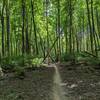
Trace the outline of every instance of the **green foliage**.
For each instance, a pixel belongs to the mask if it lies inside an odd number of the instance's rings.
[[[14,68],[14,67],[18,66],[22,66],[23,64],[23,57],[21,56],[16,56],[18,57],[13,56],[11,57],[7,57],[2,59],[1,61],[1,65],[4,70],[13,70]]]
[[[93,55],[90,55],[85,52],[80,52],[82,53],[78,53],[76,56],[77,63],[78,62],[82,62],[80,61],[87,62],[87,64],[94,65],[99,65],[100,63],[100,58],[96,57],[98,58],[91,56]]]
[[[42,64],[43,58],[36,58],[32,59],[32,65],[40,66],[38,65]]]
[[[62,59],[61,57],[62,61],[75,61],[76,63],[83,62],[81,63],[86,63],[90,65],[100,65],[100,58],[92,57],[91,55],[87,54],[84,52],[79,52],[81,53],[70,54],[66,54],[66,53],[62,55]]]
[[[35,66],[33,67],[37,67],[41,65],[43,60],[43,58],[38,58],[40,57],[33,58],[35,57],[28,55],[23,56],[25,57],[21,56],[14,56],[3,58],[1,61],[1,67],[2,67],[4,71],[14,71],[18,72],[19,75],[23,69],[24,68],[29,68]]]
[[[61,57],[62,61],[71,61],[75,60],[75,55],[73,54],[65,54],[67,53],[61,55],[63,56]]]

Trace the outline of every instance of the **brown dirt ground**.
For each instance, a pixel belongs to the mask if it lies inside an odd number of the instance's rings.
[[[62,80],[62,85],[63,83],[62,87],[64,88],[64,95],[70,98],[70,100],[100,100],[100,69],[98,70],[94,70],[90,68],[92,68],[95,66],[77,65],[72,65],[62,64],[60,65],[59,66],[59,70],[61,74]]]
[[[15,78],[12,73],[8,73],[7,77],[3,80],[0,80],[0,100],[53,100],[53,92],[52,88],[53,86],[53,82],[54,72],[55,72],[53,67],[48,67],[50,68],[46,68],[29,71],[25,72],[26,76],[24,79]],[[100,100],[100,71],[98,70],[94,70],[88,69],[93,66],[75,65],[59,64],[61,65],[57,65],[59,69],[60,75],[61,73],[62,82],[61,86],[64,90],[64,95],[70,99],[68,100]]]

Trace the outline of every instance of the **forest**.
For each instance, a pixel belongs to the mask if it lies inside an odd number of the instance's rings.
[[[0,0],[0,100],[100,100],[100,41],[100,0]]]

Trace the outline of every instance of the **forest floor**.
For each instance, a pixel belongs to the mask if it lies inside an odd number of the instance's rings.
[[[7,73],[6,78],[2,80],[0,80],[0,100],[100,100],[100,70],[93,70],[90,68],[95,66],[81,65],[73,65],[66,63],[62,63],[64,64],[58,64],[55,66],[54,64],[49,67],[45,68],[35,69],[37,70],[26,71],[25,74],[26,75],[24,79],[15,78],[13,74],[14,73]]]

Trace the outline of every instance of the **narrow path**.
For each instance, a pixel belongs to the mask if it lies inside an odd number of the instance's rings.
[[[54,96],[54,100],[68,100],[64,95],[64,91],[62,85],[62,80],[57,66],[55,64],[53,65],[55,70],[54,79],[54,84],[53,88],[54,94],[53,92]]]

